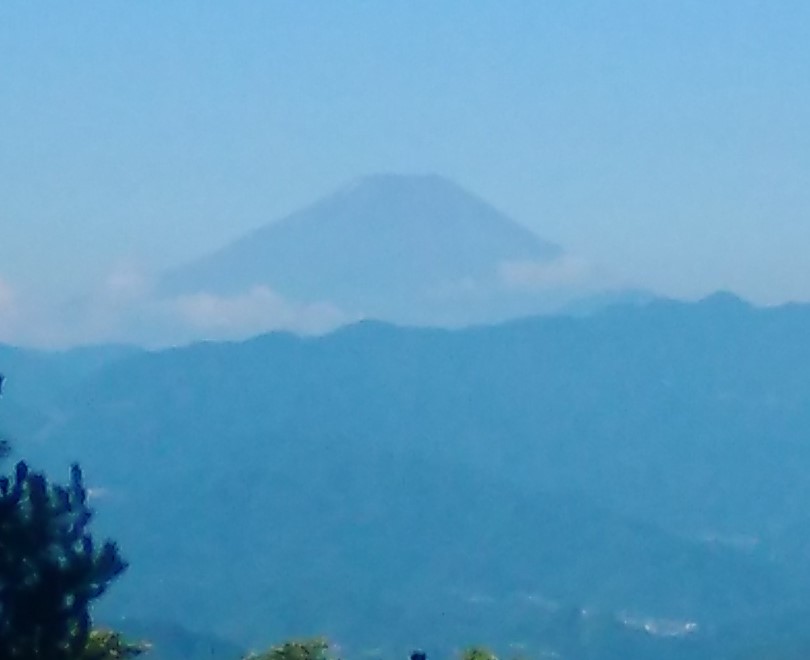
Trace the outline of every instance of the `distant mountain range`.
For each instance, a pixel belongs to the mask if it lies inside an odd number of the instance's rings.
[[[315,336],[361,320],[376,320],[403,325],[456,328],[549,313],[586,315],[616,303],[643,303],[655,297],[647,291],[619,286],[587,260],[539,237],[475,195],[439,176],[376,175],[365,177],[281,219],[277,219],[211,253],[159,273],[141,272],[138,268],[123,266],[77,297],[54,304],[23,306],[8,331],[25,345],[74,346],[86,343],[130,344],[152,347],[176,346],[203,340],[240,340],[268,331],[286,331]]]
[[[692,304],[664,301],[616,307],[585,317],[537,318],[463,330],[407,329],[367,321],[317,339],[275,333],[241,343],[209,343],[156,352],[111,348],[55,355],[0,349],[0,368],[9,378],[0,420],[15,430],[17,450],[57,475],[73,458],[82,460],[103,529],[119,540],[133,567],[104,603],[106,615],[161,618],[254,646],[287,636],[324,632],[343,644],[348,658],[385,646],[387,656],[419,643],[449,653],[452,645],[476,642],[550,650],[569,658],[723,658],[743,642],[780,641],[776,631],[790,630],[794,642],[810,604],[809,518],[805,502],[810,501],[810,305],[759,310],[726,293]]]
[[[340,311],[344,319],[370,318],[403,323],[434,325],[460,325],[472,322],[486,322],[556,309],[589,290],[582,288],[582,275],[558,246],[541,239],[476,196],[440,176],[379,175],[366,177],[287,217],[267,225],[216,252],[165,274],[159,285],[160,294],[170,298],[204,293],[225,298],[245,296],[262,287],[300,305],[323,304]]]

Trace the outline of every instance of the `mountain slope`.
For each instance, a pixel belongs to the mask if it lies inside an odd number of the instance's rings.
[[[506,482],[498,482],[473,471],[377,447],[346,447],[334,438],[239,438],[213,428],[208,435],[180,437],[178,428],[170,432],[171,442],[138,442],[140,413],[135,410],[116,426],[105,416],[102,431],[91,438],[83,428],[86,473],[98,476],[104,500],[98,523],[120,542],[132,564],[130,572],[105,601],[106,611],[140,617],[159,616],[257,646],[277,639],[315,632],[327,634],[349,649],[424,644],[444,648],[478,638],[502,646],[518,640],[535,646],[550,641],[535,629],[541,621],[553,630],[555,617],[573,603],[610,620],[624,610],[635,616],[675,620],[681,632],[690,620],[705,625],[774,608],[797,597],[777,573],[738,552],[710,550],[567,497],[523,494]]]
[[[127,346],[112,345],[77,348],[59,352],[52,352],[21,348],[0,344],[0,372],[6,379],[0,411],[0,435],[7,432],[12,439],[19,438],[30,441],[36,433],[47,429],[55,417],[61,416],[57,402],[64,399],[70,392],[78,390],[91,375],[119,359],[137,354],[139,349]]]
[[[227,296],[243,293],[256,286],[266,286],[289,299],[305,303],[328,301],[352,315],[399,320],[445,316],[474,317],[482,312],[475,307],[489,302],[495,288],[502,287],[503,268],[508,264],[545,263],[562,254],[558,247],[543,241],[478,198],[439,176],[378,175],[366,178],[298,212],[258,230],[215,253],[164,275],[161,290],[167,296],[204,292]]]
[[[362,645],[393,638],[403,645],[423,639],[466,640],[474,633],[504,643],[529,635],[548,601],[634,614],[718,624],[802,603],[808,566],[775,562],[770,543],[807,516],[810,412],[810,307],[757,310],[727,295],[694,304],[665,302],[615,309],[590,318],[535,319],[462,331],[410,330],[366,322],[316,340],[276,334],[239,344],[206,344],[123,359],[98,374],[65,405],[66,419],[37,457],[52,467],[78,457],[104,497],[101,521],[130,551],[134,578],[116,605],[147,609],[157,602],[168,617],[245,641],[318,629]],[[658,527],[682,532],[692,539],[678,538]]]

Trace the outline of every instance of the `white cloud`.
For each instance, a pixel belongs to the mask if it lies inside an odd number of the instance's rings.
[[[267,286],[257,286],[236,295],[220,295],[208,292],[162,298],[155,291],[153,275],[133,262],[121,262],[98,280],[93,292],[66,300],[54,300],[15,288],[0,277],[0,341],[21,345],[60,348],[81,344],[120,342],[155,347],[177,345],[200,340],[239,340],[264,332],[280,330],[304,334],[320,334],[360,319],[328,301],[302,302],[289,299]],[[603,288],[608,282],[602,273],[580,258],[565,256],[551,261],[515,261],[502,263],[494,277],[462,279],[442,284],[427,293],[425,315],[433,322],[465,313],[469,306],[483,318],[499,318],[515,313],[535,313],[592,290]],[[518,303],[524,299],[532,301],[521,307]]]
[[[271,330],[288,330],[306,334],[315,334],[328,331],[352,319],[333,304],[322,302],[307,304],[296,303],[286,299],[266,286],[256,286],[246,293],[228,297],[204,293],[182,296],[168,301],[169,308],[186,324],[196,331],[204,331],[225,338],[245,336]]]
[[[0,278],[0,341],[11,341],[14,337],[20,314],[16,292],[12,286],[4,279]]]
[[[143,299],[151,293],[153,286],[152,278],[145,271],[133,262],[124,261],[115,265],[102,282],[102,285],[98,294],[110,302],[124,302]]]
[[[154,291],[154,278],[145,270],[130,262],[116,264],[106,276],[99,278],[94,289],[86,294],[65,299],[53,299],[18,290],[0,277],[0,342],[45,348],[62,348],[83,344],[106,343],[131,343],[154,347],[183,344],[191,341],[243,339],[263,332],[282,330],[305,334],[320,334],[356,319],[328,302],[299,303],[287,299],[266,286],[258,286],[240,295],[222,296],[204,292],[171,298],[160,298]]]
[[[538,291],[585,286],[591,283],[593,276],[592,269],[586,260],[574,256],[565,255],[549,261],[513,261],[500,264],[498,272],[499,281],[506,288],[511,290]]]
[[[15,291],[10,284],[1,278],[0,279],[0,315],[6,316],[14,314],[16,311],[16,295]]]
[[[433,286],[426,291],[426,295],[429,300],[436,301],[468,298],[477,298],[484,294],[488,294],[491,287],[484,281],[471,277],[466,277],[457,280],[449,281],[445,281]]]
[[[142,343],[145,337],[145,329],[157,319],[152,292],[152,280],[147,271],[131,261],[121,261],[113,265],[109,272],[99,278],[93,288],[82,295],[60,300],[39,300],[40,317],[45,320],[37,340],[38,345],[57,348],[80,344],[115,342]],[[151,341],[157,338],[149,336]]]

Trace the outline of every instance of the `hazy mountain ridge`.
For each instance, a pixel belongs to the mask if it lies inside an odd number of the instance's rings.
[[[377,175],[366,177],[282,219],[261,228],[210,255],[164,274],[160,289],[166,296],[191,295],[203,292],[219,296],[243,295],[257,287],[266,287],[292,301],[307,304],[324,303],[336,306],[350,317],[381,318],[392,321],[427,324],[446,323],[454,324],[508,317],[555,307],[570,296],[565,268],[556,262],[564,255],[557,245],[544,241],[479,198],[440,176]]]
[[[577,603],[619,630],[618,606],[639,618],[695,620],[710,630],[712,619],[727,620],[795,600],[796,594],[774,574],[749,558],[725,551],[712,551],[566,498],[522,495],[509,486],[457,468],[384,452],[372,457],[344,452],[337,443],[314,446],[299,436],[293,446],[266,446],[239,457],[240,448],[228,443],[232,459],[223,464],[219,443],[227,440],[216,433],[211,447],[204,437],[194,440],[200,456],[174,457],[163,448],[140,444],[131,453],[117,449],[85,460],[88,471],[106,474],[102,527],[120,540],[134,562],[129,577],[107,601],[108,611],[147,616],[157,608],[165,618],[255,644],[318,629],[347,647],[422,644],[443,648],[450,640],[485,639],[501,645],[514,640],[545,641],[535,629],[540,619],[550,636],[560,624],[559,615]],[[132,478],[131,466],[136,456],[158,456],[147,479]],[[187,445],[177,449],[186,454],[194,450]]]
[[[0,344],[0,371],[6,378],[6,385],[2,402],[2,408],[4,424],[2,430],[14,437],[23,438],[28,441],[36,440],[37,435],[47,432],[54,419],[62,416],[73,393],[79,390],[85,381],[105,366],[142,351],[134,347],[109,345],[82,347],[64,351],[49,351],[21,348]]]
[[[362,319],[379,319],[404,325],[462,327],[475,323],[490,323],[542,313],[589,313],[621,300],[648,301],[650,294],[623,286],[594,264],[540,237],[477,196],[441,176],[392,175],[367,176],[283,218],[260,227],[209,254],[158,273],[136,263],[124,261],[67,298],[50,301],[24,300],[11,288],[4,295],[9,301],[0,316],[6,318],[1,335],[25,345],[63,347],[86,343],[129,344],[152,347],[169,347],[202,340],[238,340],[279,329],[309,335],[325,333]]]
[[[175,292],[206,290],[215,293],[234,293],[258,284],[270,284],[286,295],[312,300],[323,298],[336,279],[347,282],[341,288],[361,292],[368,286],[380,287],[390,297],[415,284],[423,286],[470,277],[495,274],[491,271],[500,261],[524,259],[549,259],[560,255],[561,249],[540,239],[481,200],[439,176],[378,175],[367,177],[297,212],[257,230],[208,257],[167,274],[163,285]],[[390,282],[367,281],[373,270]]]
[[[622,610],[637,618],[695,620],[710,638],[713,625],[803,604],[808,565],[770,560],[805,520],[807,445],[810,306],[756,309],[726,294],[693,305],[668,301],[618,307],[588,318],[538,318],[460,331],[405,329],[374,322],[360,323],[319,339],[275,333],[236,344],[205,343],[167,351],[130,355],[99,370],[63,403],[64,419],[29,453],[50,467],[80,457],[100,494],[101,522],[131,551],[134,578],[111,599],[109,607],[159,608],[169,618],[245,640],[315,628],[358,643],[413,643],[406,630],[420,630],[425,640],[481,634],[504,643],[533,633],[520,593],[535,593],[560,607],[595,607],[611,620]],[[397,630],[386,629],[386,621],[402,622]],[[680,540],[659,526],[687,535]]]

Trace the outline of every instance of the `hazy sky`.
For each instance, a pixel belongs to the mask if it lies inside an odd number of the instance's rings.
[[[188,260],[364,174],[379,172],[436,172],[458,181],[545,237],[639,285],[682,297],[726,287],[763,303],[810,297],[810,2],[722,0],[497,1],[249,2],[234,0],[37,2],[5,0],[0,4],[0,292],[75,291],[126,266],[150,271]]]

